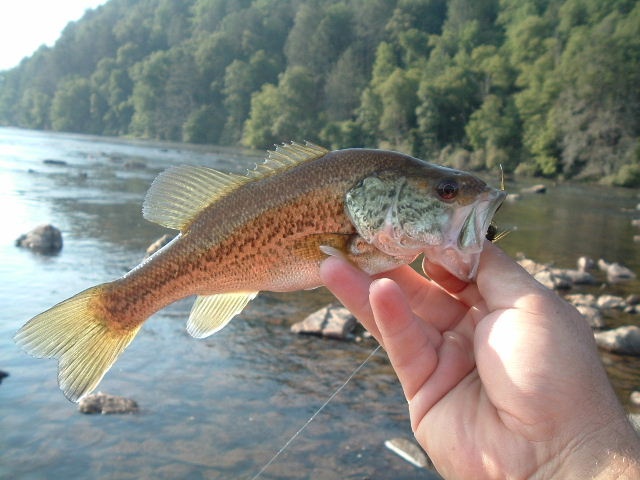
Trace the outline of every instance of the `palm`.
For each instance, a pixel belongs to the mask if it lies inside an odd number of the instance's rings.
[[[585,387],[602,384],[603,369],[583,369],[582,365],[594,363],[593,338],[585,322],[570,309],[544,289],[492,246],[487,246],[493,252],[480,268],[477,284],[465,284],[434,265],[424,265],[433,282],[404,267],[384,275],[392,281],[382,279],[374,283],[363,273],[341,262],[326,262],[322,272],[325,282],[386,349],[408,399],[413,431],[442,474],[449,478],[481,478],[530,477],[540,465],[553,461],[552,457],[573,441],[560,433],[561,427],[570,432],[575,425],[567,425],[568,419],[582,418],[574,411],[584,405]],[[610,403],[610,390],[589,393],[596,404]]]

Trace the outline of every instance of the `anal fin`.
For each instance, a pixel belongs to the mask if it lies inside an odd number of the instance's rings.
[[[187,330],[190,335],[196,338],[205,338],[215,333],[225,327],[233,317],[240,313],[244,308],[259,292],[242,292],[238,293],[220,294],[208,296],[201,296],[197,297],[190,314],[187,325]]]

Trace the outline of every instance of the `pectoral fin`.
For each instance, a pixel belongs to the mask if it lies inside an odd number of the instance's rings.
[[[258,292],[243,292],[239,293],[222,294],[207,296],[199,296],[193,305],[187,325],[187,330],[190,335],[196,338],[205,338],[215,333],[225,327],[233,317],[240,313],[249,302],[256,296]]]

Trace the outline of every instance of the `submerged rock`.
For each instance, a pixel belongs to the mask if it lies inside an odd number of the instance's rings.
[[[547,187],[543,184],[535,184],[537,185],[532,185],[532,186],[521,189],[521,193],[526,194],[542,194],[546,193]]]
[[[357,324],[357,321],[350,311],[340,305],[332,304],[313,313],[300,322],[296,323],[290,327],[293,333],[317,335],[327,337],[345,340],[351,338],[353,330]]]
[[[422,449],[421,447],[412,441],[404,438],[393,438],[393,439],[385,441],[384,446],[408,462],[419,468],[431,468],[433,465],[426,453]]]
[[[63,244],[62,235],[59,229],[52,225],[48,224],[44,225],[40,225],[29,232],[20,236],[15,242],[16,246],[30,249],[43,254],[57,254],[62,248]]]
[[[606,327],[606,325],[600,310],[592,306],[586,305],[576,305],[576,308],[582,316],[586,319],[590,326],[594,329],[601,329]]]
[[[628,268],[616,262],[612,263],[607,262],[603,259],[599,259],[597,265],[600,270],[606,273],[607,278],[608,282],[613,283],[617,283],[625,281],[632,280],[636,278],[636,274]]]
[[[44,159],[43,162],[43,164],[60,166],[66,166],[67,164],[67,162],[63,160],[51,159]]]
[[[91,414],[95,413],[106,414],[120,414],[135,413],[139,411],[138,404],[134,400],[123,397],[98,392],[98,393],[88,395],[82,398],[79,403],[78,408],[81,413]]]
[[[597,332],[594,334],[597,345],[605,350],[615,353],[625,355],[640,355],[640,327],[633,325],[629,325],[602,332]]]

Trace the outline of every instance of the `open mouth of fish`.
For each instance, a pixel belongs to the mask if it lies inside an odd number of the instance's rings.
[[[473,280],[476,276],[480,258],[487,232],[493,218],[507,195],[504,191],[492,190],[485,193],[473,204],[455,209],[451,219],[450,227],[444,236],[443,242],[438,245],[427,246],[424,250],[425,255],[430,261],[441,265],[454,275],[464,280]]]

